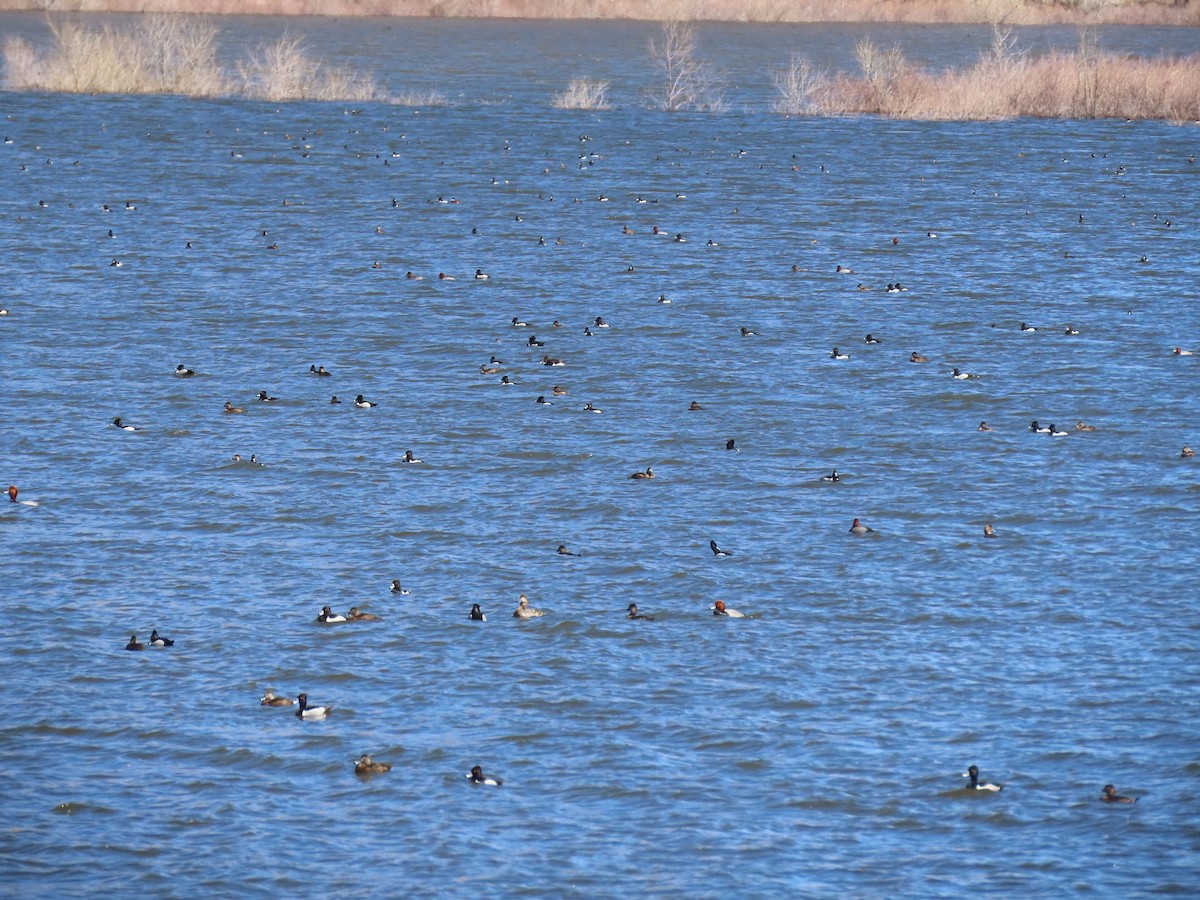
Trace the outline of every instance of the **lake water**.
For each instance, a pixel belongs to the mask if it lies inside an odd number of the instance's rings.
[[[643,108],[645,25],[369,21],[301,22],[314,48],[401,87],[443,90],[451,105],[426,107],[1,94],[0,298],[0,476],[38,506],[0,502],[5,632],[1,864],[5,895],[308,896],[1136,896],[1200,892],[1200,669],[1196,534],[1200,484],[1197,386],[1200,354],[1200,131],[1161,123],[1026,121],[952,124],[772,117],[767,67],[802,40],[842,57],[864,33],[890,41],[897,29],[719,27],[702,33],[745,78],[726,113],[670,115]],[[612,112],[557,111],[546,102],[572,75],[629,71]],[[991,38],[984,29],[903,29],[911,43],[967,59]],[[1105,43],[1194,50],[1196,32],[1106,32]],[[336,708],[313,723],[258,703],[267,688]],[[321,606],[366,608],[382,621],[325,626],[314,621]],[[219,21],[249,44],[282,20]],[[155,628],[177,641],[169,650],[124,651]],[[364,782],[352,770],[363,752],[395,768]],[[971,763],[1002,793],[962,791]],[[1106,782],[1141,799],[1135,806],[1099,802]],[[506,783],[476,788],[463,776],[476,763]],[[39,18],[3,15],[0,30],[36,32]],[[519,593],[547,616],[512,619]],[[749,618],[714,618],[718,598]],[[1032,434],[1031,419],[1072,434]],[[625,619],[631,601],[655,621]],[[856,516],[876,532],[848,534]]]

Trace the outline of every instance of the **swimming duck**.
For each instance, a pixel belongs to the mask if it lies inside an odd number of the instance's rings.
[[[568,395],[568,390],[561,385],[555,385],[552,390],[552,394],[556,396]]]
[[[757,333],[745,326],[741,326],[740,329],[740,335],[743,337],[756,336]]]
[[[347,614],[346,620],[351,622],[368,621],[379,621],[379,617],[370,613],[361,611],[356,607],[352,607]]]
[[[1034,332],[1038,330],[1036,327],[1030,326],[1023,322],[1020,325],[1020,332]]]
[[[1047,433],[1052,436],[1065,436],[1069,434],[1069,432],[1062,430],[1057,429],[1055,425],[1051,424],[1048,429]]]
[[[145,645],[137,641],[136,634],[133,634],[125,648],[128,651],[141,651],[145,650]]]
[[[980,425],[979,425],[977,430],[981,432],[986,432],[995,430],[985,421],[981,421]]]
[[[514,316],[511,320],[511,327],[528,327],[527,323],[519,319],[519,317]]]
[[[278,707],[284,707],[293,705],[294,701],[290,698],[278,696],[272,691],[268,689],[260,700],[260,705]]]
[[[977,376],[961,371],[957,367],[952,370],[951,376],[958,380],[964,380],[972,378]]]
[[[472,768],[470,772],[466,777],[474,784],[493,786],[500,786],[504,783],[500,779],[485,775],[482,771],[481,767],[477,765]]]
[[[182,364],[178,364],[174,373],[177,377],[193,377],[195,374],[194,370],[188,368]]]
[[[994,529],[994,526],[990,524],[985,524],[983,531],[985,537],[990,538],[998,537]]]
[[[1180,454],[1181,458],[1191,458],[1195,456],[1195,451],[1189,446],[1184,446]]]
[[[566,545],[560,544],[557,549],[556,554],[564,556],[579,556],[580,554],[569,551]]]
[[[835,273],[840,274],[853,274],[853,270],[851,268],[843,266],[838,264],[836,268]]]
[[[1082,421],[1078,421],[1075,426],[1075,430],[1081,432],[1092,432],[1096,431],[1096,427],[1085,423]]]
[[[406,450],[402,461],[407,464],[420,464],[423,462],[420,458],[416,458],[412,450]]]
[[[609,328],[610,324],[604,321],[602,317],[596,316],[593,325],[598,328]]]
[[[590,327],[586,326],[583,331],[584,336],[594,336],[594,333],[590,329]]]
[[[595,407],[591,402],[587,402],[582,410],[598,414],[602,413],[602,409]]]
[[[880,343],[879,339],[875,338],[872,334],[867,334],[864,339],[864,343],[869,344],[878,344]]]
[[[839,474],[835,468],[832,473],[828,475],[822,476],[822,482],[840,482],[841,478]]]
[[[412,271],[407,271],[405,277],[408,280],[423,280],[423,276],[417,274]]]
[[[140,430],[138,427],[124,423],[120,417],[117,417],[113,419],[111,424],[119,429],[129,432],[134,432]]]
[[[1002,790],[1003,784],[981,783],[978,780],[978,770],[976,766],[971,765],[966,773],[962,773],[962,777],[966,777],[970,778],[970,783],[966,789],[971,790],[978,790],[998,792]]]
[[[448,281],[452,281],[456,280],[456,278],[443,272],[439,272],[438,276],[439,280]]]
[[[910,358],[910,362],[917,363],[923,363],[928,362],[928,358],[922,355],[915,351],[912,351]]]
[[[472,605],[468,617],[470,620],[475,621],[486,622],[486,617],[481,609],[480,604],[476,603]]]
[[[704,407],[696,401],[692,401],[688,407],[689,411],[700,411],[704,409]]]
[[[542,363],[543,366],[556,367],[561,367],[565,365],[562,359],[547,356],[543,356]]]
[[[327,624],[343,623],[347,621],[346,617],[340,614],[332,612],[330,606],[324,606],[315,621]]]
[[[1051,428],[1040,426],[1037,420],[1033,420],[1029,426],[1029,430],[1034,433],[1047,434],[1051,433]]]
[[[1137,802],[1137,798],[1133,798],[1119,795],[1116,792],[1115,785],[1109,784],[1103,787],[1103,792],[1100,799],[1107,802],[1128,803],[1132,804]]]
[[[482,375],[490,375],[497,374],[501,371],[498,367],[481,364],[479,370]]]
[[[310,366],[310,374],[322,377],[328,377],[332,375],[332,373],[326,370],[324,366]]]
[[[726,441],[725,448],[728,451],[740,452],[736,445],[736,439],[731,438]]]
[[[745,614],[735,609],[728,608],[722,600],[717,600],[710,608],[715,616],[719,616],[735,618],[745,618]]]
[[[830,357],[831,359],[840,360],[847,360],[850,358],[848,354],[841,353],[838,347],[833,347]]]
[[[224,412],[228,414],[237,414],[245,412],[245,408],[233,406],[231,402],[226,401],[224,407]]]
[[[874,532],[874,529],[873,529],[861,524],[858,518],[855,518],[849,530],[851,534],[859,536]]]
[[[657,302],[661,304],[668,305],[673,302],[663,294],[659,294],[661,295],[657,298]]]
[[[1179,356],[1189,356],[1194,355],[1193,351],[1189,350],[1185,350],[1180,347],[1175,347],[1172,354]]]
[[[269,396],[266,391],[260,391],[257,396],[257,400],[260,402],[275,402],[279,398],[275,397]]]
[[[648,466],[644,472],[638,471],[633,473],[628,476],[631,479],[651,479],[655,477],[652,469]]]
[[[159,635],[156,629],[153,629],[148,646],[162,648],[173,646],[175,642],[174,640]]]
[[[627,618],[629,619],[653,621],[654,617],[639,613],[637,605],[631,602],[627,608]]]
[[[474,278],[477,280],[487,280],[491,277],[486,273],[484,273],[481,269],[477,268],[475,271]]]
[[[356,395],[355,404],[356,408],[372,408],[378,406],[377,403],[365,400],[363,394]]]
[[[513,618],[523,618],[540,617],[545,615],[544,611],[529,606],[527,597],[524,593],[519,596],[519,603],[517,608],[513,614]]]
[[[552,402],[547,400],[544,395],[540,395],[536,398],[535,403],[539,405],[544,406],[552,405]]]
[[[1071,324],[1067,324],[1065,329],[1063,333],[1068,336],[1075,336],[1079,335],[1079,331],[1073,328]]]
[[[335,395],[331,395],[330,405],[340,405],[342,401]]]
[[[308,706],[308,701],[307,694],[303,693],[298,695],[297,701],[299,708],[296,713],[297,717],[303,719],[322,719],[332,712],[333,706]]]
[[[527,341],[527,346],[534,347],[542,347],[546,344],[543,342],[538,340],[535,335],[531,335]]]
[[[710,540],[710,548],[714,556],[719,557],[724,557],[731,556],[732,552],[727,551],[720,549],[714,540]]]
[[[391,770],[393,764],[382,762],[377,762],[372,760],[370,756],[364,754],[355,762],[355,775],[368,775],[385,773]]]
[[[410,595],[410,591],[403,588],[399,579],[396,579],[391,582],[390,592],[396,594],[405,596]]]
[[[508,386],[516,384],[516,383],[512,381],[508,375],[503,375],[498,383],[502,385]]]

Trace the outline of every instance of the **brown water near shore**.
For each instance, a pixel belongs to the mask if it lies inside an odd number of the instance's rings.
[[[853,0],[786,2],[782,0],[669,0],[651,4],[636,0],[566,0],[551,2],[544,0],[0,0],[0,11],[124,13],[155,12],[224,15],[285,15],[339,17],[446,17],[465,18],[683,20],[771,23],[851,22],[924,23],[997,23],[1013,25],[1051,24],[1200,25],[1200,3],[1140,3],[1123,0],[1068,0],[1058,3],[946,0]]]

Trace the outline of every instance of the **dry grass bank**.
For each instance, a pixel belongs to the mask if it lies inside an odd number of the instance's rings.
[[[311,55],[299,40],[285,35],[277,43],[260,46],[228,73],[217,62],[217,28],[200,17],[154,14],[141,17],[131,26],[91,28],[69,20],[50,20],[52,46],[40,50],[22,38],[9,37],[3,46],[5,83],[9,89],[86,93],[148,94],[159,93],[207,97],[237,95],[270,100],[368,100],[380,98],[372,77],[328,65]]]
[[[996,28],[993,47],[972,66],[933,73],[910,64],[899,48],[881,48],[866,40],[855,47],[861,74],[819,72],[804,58],[794,58],[790,65],[776,74],[777,112],[795,115],[879,114],[898,118],[936,120],[980,120],[1022,117],[1160,119],[1170,121],[1200,121],[1200,56],[1145,59],[1100,51],[1091,32],[1082,31],[1079,47],[1073,52],[1054,52],[1033,58],[1016,48],[1008,31]]]
[[[1106,24],[1200,25],[1200,0],[1044,0],[810,0],[569,0],[0,0],[0,10],[199,13],[217,15],[259,14],[274,15],[462,17],[716,21],[774,23],[859,22],[920,23],[999,23],[1011,25],[1065,24],[1097,25]]]

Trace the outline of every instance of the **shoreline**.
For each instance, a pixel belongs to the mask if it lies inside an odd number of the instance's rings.
[[[829,3],[818,0],[663,0],[662,4],[637,0],[564,0],[555,3],[548,0],[0,0],[0,12],[43,12],[51,14],[117,14],[156,13],[225,16],[247,15],[262,16],[463,18],[494,18],[512,20],[684,21],[757,24],[968,24],[1097,26],[1102,25],[1158,26],[1171,25],[1200,27],[1200,2],[1192,0],[1176,3],[1117,0],[1064,0],[1059,3],[993,0],[838,0]]]

